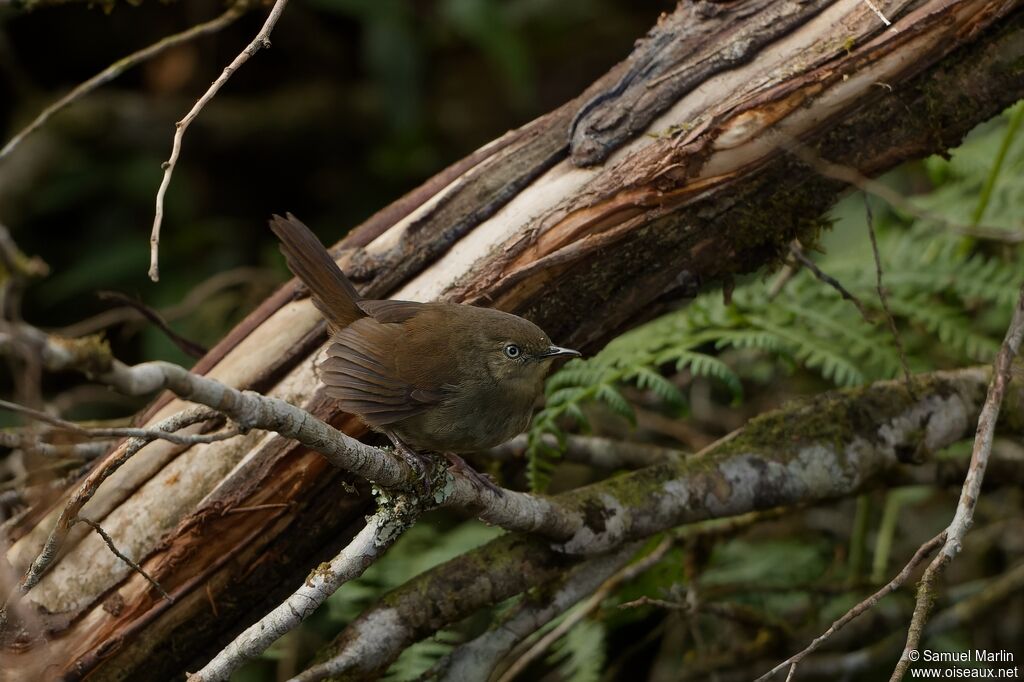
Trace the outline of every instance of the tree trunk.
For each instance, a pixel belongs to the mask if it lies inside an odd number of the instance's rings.
[[[368,296],[468,302],[515,312],[536,321],[557,343],[593,350],[605,339],[705,284],[779,262],[792,238],[814,240],[822,214],[844,188],[783,151],[797,137],[821,156],[873,176],[903,161],[946,150],[972,127],[1024,95],[1024,13],[1019,2],[1004,0],[894,0],[874,3],[892,24],[890,28],[862,0],[750,0],[743,2],[686,2],[660,20],[627,58],[570,103],[486,146],[375,215],[342,241],[339,261]],[[317,454],[269,433],[255,432],[228,441],[184,448],[166,443],[150,444],[104,484],[82,515],[102,523],[122,551],[140,562],[175,599],[170,604],[127,568],[85,527],[69,537],[64,556],[26,597],[50,630],[50,642],[6,642],[6,670],[45,669],[45,678],[162,679],[196,668],[241,629],[292,590],[310,569],[358,531],[370,506],[368,484],[334,470]],[[326,336],[320,316],[292,281],[266,301],[205,357],[195,369],[231,385],[261,391],[297,404],[353,435],[365,432],[355,419],[336,412],[317,384],[313,361]],[[33,511],[12,528],[8,561],[21,572],[38,552],[63,502]],[[164,396],[139,420],[148,423],[179,410],[184,403]]]

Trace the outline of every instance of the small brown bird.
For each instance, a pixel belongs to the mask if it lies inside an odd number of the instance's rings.
[[[542,390],[543,380],[555,358],[581,355],[577,351],[555,346],[540,328],[523,318],[496,310],[458,304],[363,299],[309,228],[289,213],[287,217],[273,216],[270,223],[292,272],[309,288],[314,303],[327,320],[332,341],[319,370],[328,391],[346,412],[356,415],[372,429],[385,434],[422,478],[429,462],[415,450],[440,452],[479,486],[498,491],[494,484],[464,463],[459,454],[480,451],[502,443],[521,433],[528,425],[535,400]]]

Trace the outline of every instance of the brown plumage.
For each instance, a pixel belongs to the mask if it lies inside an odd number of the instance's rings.
[[[387,435],[412,465],[422,472],[424,463],[412,449],[447,454],[461,467],[457,454],[483,450],[511,439],[525,429],[553,359],[580,353],[552,345],[547,335],[533,323],[514,315],[495,310],[457,304],[362,299],[314,234],[290,213],[285,219],[275,215],[270,222],[292,272],[308,286],[314,303],[328,321],[332,340],[319,372],[329,394],[338,400],[342,409],[361,418],[371,428]],[[466,473],[493,488],[470,469]]]

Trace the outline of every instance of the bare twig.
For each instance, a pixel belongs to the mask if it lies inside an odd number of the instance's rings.
[[[266,268],[241,267],[219,273],[205,280],[190,290],[183,300],[176,304],[161,309],[157,312],[164,320],[171,322],[189,315],[213,296],[226,289],[242,285],[252,285],[257,282],[265,283],[268,289],[277,281]],[[119,306],[101,312],[67,326],[47,331],[59,336],[78,337],[93,334],[112,326],[143,319],[141,312],[129,306]]]
[[[1024,563],[1019,563],[1007,571],[991,580],[978,592],[946,608],[935,616],[926,626],[925,634],[930,637],[958,628],[975,621],[985,613],[1004,607],[1009,599],[1024,588]],[[828,679],[855,678],[868,671],[887,664],[899,653],[904,638],[901,632],[894,632],[864,648],[839,654],[823,654],[806,658],[800,668],[802,674],[813,678]]]
[[[627,609],[648,606],[684,613],[691,617],[703,614],[745,625],[757,627],[767,627],[789,635],[792,631],[792,627],[786,622],[751,607],[737,603],[725,602],[698,603],[692,600],[682,601],[676,601],[654,598],[645,595],[636,599],[619,605],[618,609]]]
[[[867,194],[862,194],[866,213],[866,221],[876,269],[876,290],[899,356],[908,392],[912,398],[916,400],[911,373],[901,337],[890,309],[883,284],[883,271],[874,226],[873,215]]]
[[[813,640],[806,648],[777,665],[754,682],[763,682],[771,678],[782,669],[789,667],[787,682],[792,679],[798,664],[807,656],[819,648],[823,643],[853,620],[876,605],[880,600],[899,589],[909,578],[913,571],[945,541],[946,533],[942,532],[920,547],[903,569],[884,586],[866,599],[859,603],[834,622],[824,633]]]
[[[160,439],[181,445],[189,445],[215,442],[229,439],[239,435],[240,431],[236,427],[210,434],[191,434],[185,435],[152,428],[117,427],[87,427],[55,417],[47,413],[0,399],[0,408],[12,411],[51,425],[60,430],[91,438],[138,438],[145,441]]]
[[[1011,375],[1011,368],[1024,337],[1024,284],[1005,337],[994,364],[993,374],[986,399],[980,414],[969,467],[954,516],[946,531],[942,548],[926,569],[919,585],[915,607],[903,652],[889,682],[900,682],[910,663],[909,653],[918,648],[932,605],[932,590],[939,575],[961,550],[963,541],[973,521],[974,511],[980,496],[981,487],[991,452],[996,424]]]
[[[117,292],[105,291],[99,293],[99,299],[106,301],[114,301],[137,312],[157,327],[177,347],[185,353],[195,358],[202,357],[208,351],[205,347],[182,336],[173,330],[157,311],[137,300]]]
[[[117,454],[103,462],[90,473],[71,497],[61,512],[41,551],[31,564],[14,592],[8,595],[3,608],[0,612],[0,624],[4,621],[12,603],[18,595],[23,595],[36,585],[55,560],[62,544],[79,517],[79,513],[87,502],[93,497],[100,484],[144,446],[151,439],[141,438],[131,438],[125,444]],[[219,417],[218,413],[206,407],[193,407],[168,417],[155,425],[155,430],[170,432]]]
[[[164,174],[156,195],[155,213],[150,241],[151,257],[149,276],[154,282],[159,280],[158,254],[159,250],[160,232],[164,208],[164,198],[180,153],[181,144],[185,131],[206,105],[234,73],[239,68],[261,49],[270,47],[269,36],[284,10],[289,0],[276,0],[262,27],[253,40],[234,59],[196,102],[193,107],[175,126],[171,155],[164,165]]]
[[[244,0],[234,3],[220,16],[176,34],[164,38],[115,62],[96,75],[77,86],[64,96],[44,109],[32,122],[10,139],[0,152],[0,161],[6,157],[28,136],[40,128],[55,114],[104,84],[111,81],[127,70],[171,48],[205,35],[219,31],[232,23],[248,9],[248,3]]]
[[[47,457],[71,457],[84,460],[94,459],[108,451],[114,441],[110,440],[101,440],[78,443],[51,443],[40,440],[37,434],[27,434],[10,431],[2,431],[0,435],[0,446],[12,448],[29,450]]]
[[[854,168],[826,160],[809,147],[790,135],[776,130],[775,134],[781,148],[794,155],[821,175],[853,186],[865,193],[875,196],[901,211],[918,219],[938,225],[961,235],[1014,244],[1024,242],[1024,231],[1015,231],[993,226],[979,225],[965,225],[919,207],[901,194],[879,181],[869,178]]]
[[[112,553],[120,559],[134,571],[138,573],[150,583],[161,595],[166,601],[173,602],[172,598],[154,578],[150,575],[138,564],[118,550],[113,540],[107,532],[103,529],[99,523],[84,517],[76,517],[72,523],[82,522],[93,528],[103,540]]]
[[[364,527],[343,550],[328,563],[322,564],[313,571],[299,589],[265,616],[240,634],[197,673],[188,677],[191,682],[212,682],[225,680],[246,661],[259,655],[275,641],[295,628],[345,583],[359,576],[397,540],[419,515],[422,509],[415,501],[400,495],[395,501],[382,505],[378,512],[368,519]]]
[[[843,286],[838,280],[824,272],[805,254],[799,242],[795,241],[790,244],[790,254],[805,267],[813,273],[815,277],[836,290],[844,300],[852,302],[866,322],[873,323],[869,312],[860,299]]]

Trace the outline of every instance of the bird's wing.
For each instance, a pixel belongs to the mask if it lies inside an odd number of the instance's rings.
[[[414,385],[400,376],[395,365],[395,350],[402,342],[404,331],[403,324],[380,321],[373,316],[357,320],[335,334],[327,352],[328,357],[320,366],[322,380],[326,386],[328,394],[338,399],[343,409],[359,416],[372,427],[381,428],[398,421],[418,415],[431,406],[441,402],[445,396],[444,390]],[[360,304],[393,303],[363,300]]]

